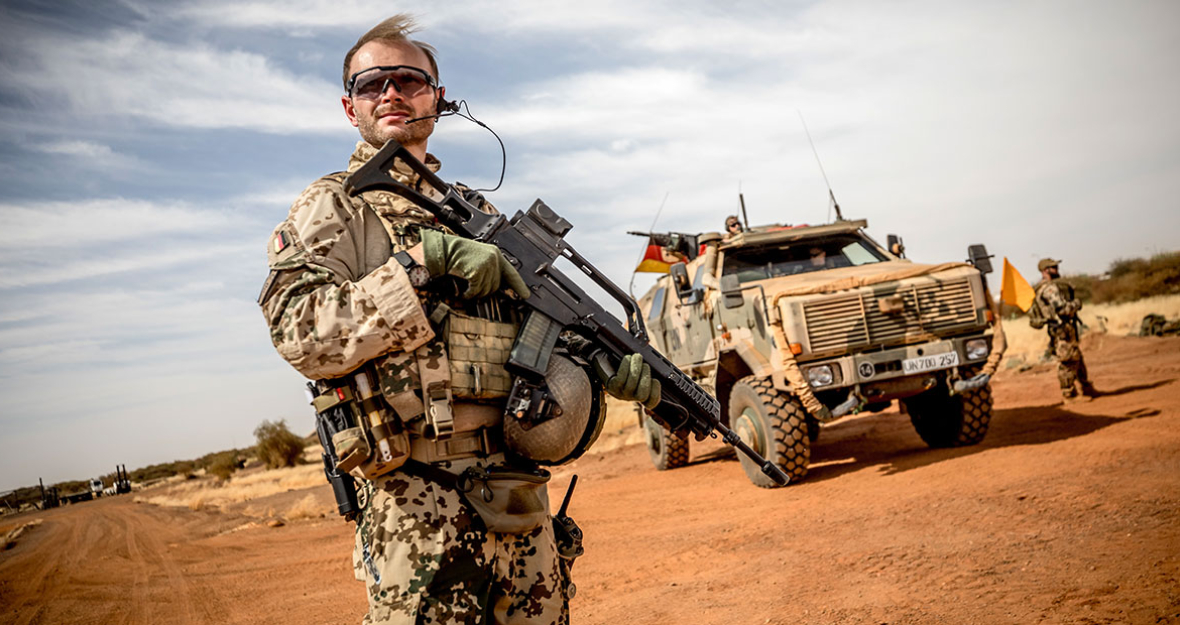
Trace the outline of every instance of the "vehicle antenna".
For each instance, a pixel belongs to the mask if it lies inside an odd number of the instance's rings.
[[[649,233],[654,231],[654,227],[665,206],[670,193],[667,191],[648,230]],[[634,300],[635,298],[633,290],[635,277],[637,272],[633,271],[632,274],[628,290]],[[647,252],[647,247],[645,247],[641,253],[639,260],[636,264],[637,269]]]
[[[739,181],[739,199],[740,205],[742,212],[742,217],[744,226],[744,230],[749,231],[749,226],[746,208],[744,200],[744,196],[741,189],[741,181]]]
[[[830,220],[831,208],[834,207],[836,215],[837,221],[844,221],[840,207],[835,197],[821,162],[800,109],[796,109],[806,134],[810,145],[828,189],[831,202],[831,206],[829,209],[829,218]]]

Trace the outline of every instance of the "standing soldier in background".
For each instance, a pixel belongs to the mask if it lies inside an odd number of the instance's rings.
[[[1073,287],[1059,278],[1058,267],[1060,261],[1047,258],[1039,261],[1038,266],[1043,280],[1036,286],[1031,319],[1047,326],[1050,342],[1049,348],[1058,362],[1058,377],[1063,397],[1067,402],[1078,400],[1078,385],[1083,396],[1089,399],[1099,394],[1090,382],[1079,342],[1079,320],[1077,315],[1083,304],[1076,298]]]
[[[407,38],[414,29],[411,18],[397,14],[363,35],[344,58],[344,113],[361,136],[345,172],[326,175],[310,185],[294,203],[286,220],[275,229],[268,246],[270,272],[259,299],[277,350],[295,369],[316,382],[313,402],[321,415],[341,404],[355,404],[363,422],[330,434],[338,469],[358,479],[360,495],[353,560],[355,577],[366,584],[369,610],[364,623],[567,623],[572,556],[558,549],[545,484],[550,476],[504,437],[504,412],[512,379],[503,366],[518,329],[514,302],[531,295],[517,272],[495,246],[462,238],[440,229],[430,213],[396,194],[374,190],[350,198],[342,183],[392,139],[435,172],[442,164],[425,150],[438,114],[454,106],[445,101],[433,47]],[[603,384],[614,396],[655,406],[661,392],[636,354]],[[396,167],[390,174],[412,189],[420,183],[416,173]],[[432,286],[455,278],[462,295],[442,296]],[[455,184],[471,202],[487,212],[496,211],[480,195]],[[586,395],[601,393],[587,383]]]

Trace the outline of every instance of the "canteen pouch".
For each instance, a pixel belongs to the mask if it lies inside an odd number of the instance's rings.
[[[539,527],[549,519],[547,508],[548,501],[547,484],[551,477],[550,473],[542,469],[532,471],[494,465],[484,468],[471,466],[459,476],[457,486],[469,505],[480,516],[489,532],[516,534],[527,532]]]

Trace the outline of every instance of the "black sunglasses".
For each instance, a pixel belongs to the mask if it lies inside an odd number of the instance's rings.
[[[436,89],[436,80],[424,70],[413,66],[397,65],[395,66],[375,66],[360,71],[352,75],[346,83],[346,90],[350,97],[365,100],[378,100],[392,84],[397,91],[406,97],[414,97],[429,89]]]

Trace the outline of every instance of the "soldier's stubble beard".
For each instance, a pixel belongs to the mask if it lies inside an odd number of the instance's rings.
[[[428,139],[434,130],[435,119],[425,119],[414,123],[383,127],[380,126],[380,116],[392,110],[407,112],[411,119],[424,115],[407,106],[382,105],[375,109],[371,115],[357,116],[358,128],[361,137],[369,144],[379,149],[388,141],[393,138],[406,147],[422,145],[424,150]]]

